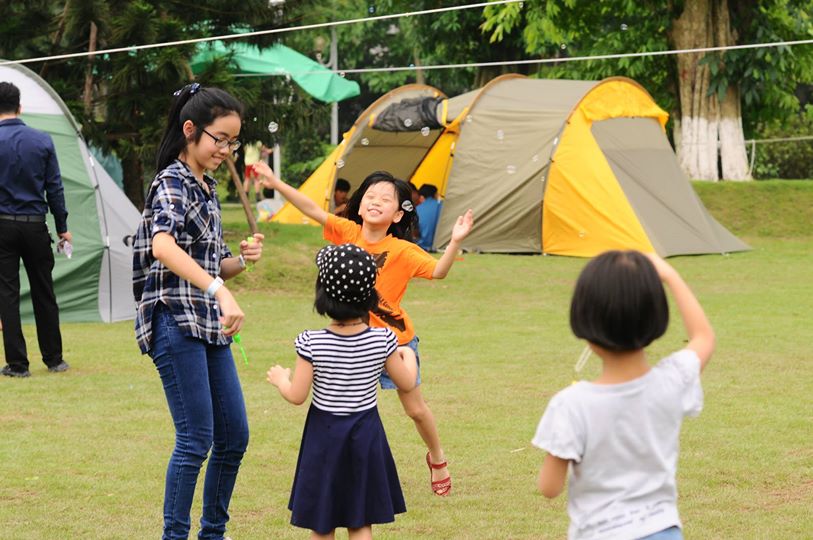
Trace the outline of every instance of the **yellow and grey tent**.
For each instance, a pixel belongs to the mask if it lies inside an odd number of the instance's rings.
[[[608,249],[636,249],[669,255],[733,252],[749,248],[709,215],[678,164],[664,131],[668,116],[639,84],[627,78],[615,77],[599,81],[539,80],[508,74],[493,80],[481,89],[446,100],[439,91],[422,87],[423,94],[413,85],[389,93],[364,112],[328,161],[317,200],[327,206],[337,172],[356,188],[369,172],[383,169],[417,184],[434,183],[445,198],[433,246],[443,248],[449,241],[453,222],[468,208],[474,209],[475,227],[462,246],[471,251],[515,253],[542,253],[590,257]],[[404,95],[431,100],[419,108],[413,99],[396,99]],[[436,114],[432,120],[419,113],[432,108]]]

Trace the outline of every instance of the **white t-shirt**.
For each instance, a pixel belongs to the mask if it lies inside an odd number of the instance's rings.
[[[700,382],[700,362],[694,350],[684,349],[665,358],[643,376],[625,383],[610,385],[579,382],[557,393],[550,401],[531,443],[559,458],[569,460],[568,512],[571,520],[568,535],[569,540],[621,540],[639,538],[673,526],[681,526],[677,509],[676,471],[679,448],[679,433],[684,416],[697,416],[703,407],[703,394]]]

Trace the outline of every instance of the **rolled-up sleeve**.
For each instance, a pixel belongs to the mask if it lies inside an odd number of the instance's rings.
[[[160,232],[168,233],[175,238],[178,243],[180,236],[184,231],[186,208],[186,202],[183,188],[182,179],[176,177],[168,176],[161,179],[156,187],[152,208],[153,217],[152,226],[152,236]]]

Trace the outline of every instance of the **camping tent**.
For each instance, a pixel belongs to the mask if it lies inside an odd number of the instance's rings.
[[[322,176],[328,180],[319,203],[330,198],[337,163],[345,164],[340,174],[357,187],[365,174],[376,169],[392,169],[390,162],[412,139],[428,132],[433,143],[424,154],[390,172],[413,181],[418,186],[427,182],[437,185],[445,199],[433,245],[443,248],[448,242],[453,221],[468,208],[474,209],[475,227],[462,247],[473,251],[591,256],[608,249],[637,249],[657,252],[663,256],[737,251],[749,248],[709,215],[679,167],[664,130],[668,116],[642,87],[628,78],[615,77],[599,81],[537,80],[508,74],[493,80],[483,88],[437,103],[434,121],[421,122],[413,108],[392,104],[378,114],[400,119],[400,125],[360,117],[368,143],[362,155],[358,153],[359,137],[352,135],[328,159],[335,169]],[[379,134],[385,137],[385,144],[379,144]],[[444,127],[436,132],[436,123]]]
[[[132,295],[132,238],[140,218],[140,214],[106,172],[93,159],[75,121],[63,101],[49,85],[32,71],[20,65],[2,65],[0,69],[0,81],[12,82],[21,90],[22,119],[26,124],[49,134],[54,142],[64,184],[66,204],[69,212],[68,225],[73,237],[74,252],[70,260],[58,254],[53,272],[54,284],[62,321],[115,321],[133,318],[135,313]],[[21,311],[25,320],[33,320],[28,284],[24,272],[21,271]],[[48,223],[54,237],[55,231],[52,218],[49,213]]]
[[[384,131],[373,127],[376,117],[389,108],[418,101],[429,100],[444,100],[445,95],[437,89],[426,85],[410,84],[391,91],[374,102],[362,113],[340,143],[300,188],[301,191],[328,211],[336,178],[346,178],[355,189],[367,175],[374,170],[385,169],[400,178],[410,178],[417,165],[437,142],[443,131],[443,126],[438,124],[434,129],[422,124],[417,131],[410,130],[403,132]],[[271,220],[282,223],[315,223],[287,202],[284,206]],[[419,127],[420,119],[414,118],[415,125]]]

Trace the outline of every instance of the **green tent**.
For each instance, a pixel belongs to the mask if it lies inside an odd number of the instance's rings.
[[[202,44],[190,63],[191,69],[196,75],[202,72],[213,59],[229,56],[236,65],[240,74],[249,75],[288,75],[304,90],[312,96],[324,102],[337,102],[360,95],[360,88],[357,82],[348,80],[338,75],[317,62],[294,50],[279,44],[264,49],[242,42],[231,42],[227,44],[221,41]]]
[[[49,85],[32,71],[21,65],[0,66],[0,81],[13,82],[21,91],[22,119],[26,124],[49,134],[53,140],[63,180],[68,215],[68,226],[73,236],[73,255],[71,259],[56,254],[53,274],[55,291],[62,321],[102,321],[109,322],[134,318],[135,310],[132,295],[132,239],[141,215],[102,167],[92,157],[75,121],[63,101]],[[26,322],[33,321],[28,282],[21,265],[21,315]],[[53,237],[55,232],[52,216],[48,214],[48,225]]]

